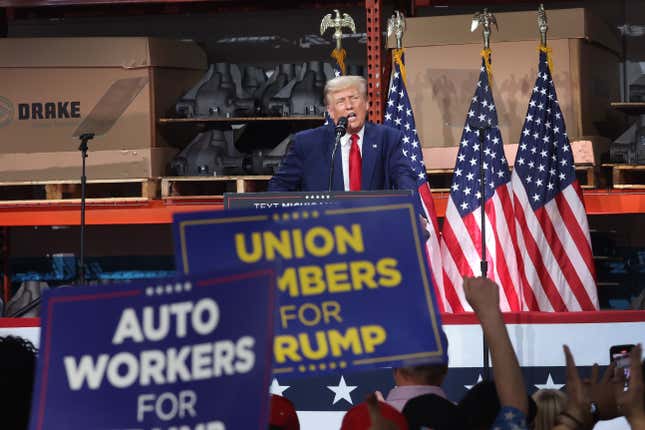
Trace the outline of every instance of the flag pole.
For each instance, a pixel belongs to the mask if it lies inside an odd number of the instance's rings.
[[[476,127],[478,131],[480,146],[479,163],[480,189],[481,226],[481,255],[480,268],[482,277],[487,278],[488,268],[488,264],[486,256],[486,226],[485,222],[486,220],[485,203],[486,181],[486,177],[484,167],[484,148],[485,140],[484,135],[490,127]],[[484,363],[487,364],[488,355],[484,355]]]
[[[485,133],[490,127],[478,127],[480,147],[479,162],[480,190],[481,231],[481,255],[480,268],[482,277],[487,278],[488,268],[488,264],[486,256],[486,213],[485,209],[486,177],[484,167],[484,155]],[[483,376],[484,380],[489,380],[490,374],[489,349],[485,335],[482,332],[483,346]]]
[[[486,180],[484,165],[484,155],[485,133],[490,129],[490,125],[477,124],[474,128],[478,129],[478,136],[480,144],[479,165],[480,187],[481,234],[481,259],[480,264],[481,276],[486,278],[488,271],[488,264],[486,256],[486,215],[485,210]],[[483,30],[484,49],[482,55],[490,83],[490,56],[491,54],[490,45],[491,23],[498,29],[496,17],[485,8],[482,12],[477,12],[473,17],[471,25],[471,32],[475,31],[481,23]],[[482,332],[483,350],[483,378],[489,381],[490,373],[489,349],[485,335]]]

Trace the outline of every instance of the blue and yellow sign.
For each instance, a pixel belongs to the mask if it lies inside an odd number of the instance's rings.
[[[275,271],[258,268],[252,271],[212,274],[207,277],[191,277],[117,285],[60,288],[47,292],[43,301],[41,344],[31,414],[30,430],[123,429],[156,430],[187,429],[194,430],[267,429],[269,400],[268,394],[274,314]]]
[[[177,269],[185,274],[208,272],[222,266],[233,268],[270,263],[276,265],[278,297],[274,342],[274,374],[290,374],[315,373],[347,368],[370,368],[446,361],[446,350],[440,339],[441,325],[418,224],[418,218],[410,198],[410,203],[390,205],[385,202],[363,207],[354,207],[344,204],[330,208],[265,211],[226,211],[178,214],[174,224]]]

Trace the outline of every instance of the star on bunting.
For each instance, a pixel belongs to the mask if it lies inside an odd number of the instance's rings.
[[[476,381],[475,384],[471,385],[464,385],[464,387],[468,390],[469,390],[475,385],[483,381],[482,375],[480,374],[479,373]]]
[[[358,387],[356,386],[347,386],[343,376],[341,374],[340,383],[336,386],[327,386],[327,388],[335,393],[335,396],[332,404],[335,404],[342,399],[346,400],[348,402],[353,405],[353,402],[350,393]]]
[[[553,389],[558,390],[562,388],[565,384],[558,384],[554,383],[551,373],[548,373],[547,381],[543,384],[534,384],[534,386],[538,389]]]
[[[278,381],[277,378],[273,378],[273,380],[270,386],[270,393],[276,395],[283,396],[283,392],[287,390],[291,386],[281,386]]]

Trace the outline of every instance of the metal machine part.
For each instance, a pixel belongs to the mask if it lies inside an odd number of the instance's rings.
[[[178,176],[217,176],[255,174],[273,174],[277,168],[285,152],[290,136],[279,141],[273,148],[251,149],[244,153],[238,151],[234,142],[234,130],[225,131],[213,129],[201,133],[193,139],[190,144],[173,159],[170,165],[172,174]]]
[[[303,72],[300,79],[294,85],[289,100],[290,112],[294,115],[307,116],[305,115],[319,116],[323,115],[325,111],[325,104],[323,100],[323,94],[326,81],[322,62],[310,62],[303,66]]]
[[[641,164],[645,164],[645,114],[640,116],[638,121],[629,128],[610,145],[610,159],[612,163]]]
[[[645,73],[629,85],[629,97],[631,102],[645,102]]]
[[[235,86],[230,73],[230,66],[226,63],[216,63],[214,72],[210,80],[202,85],[199,89],[195,101],[195,112],[197,117],[230,117],[234,116],[236,107],[235,103],[237,95]]]
[[[201,87],[211,79],[215,70],[215,65],[210,65],[210,66],[205,75],[183,96],[180,99],[176,104],[175,109],[176,113],[181,117],[191,118],[196,116],[195,109],[195,105],[198,92]]]
[[[182,116],[192,118],[223,118],[312,116],[312,124],[300,123],[296,125],[288,121],[256,121],[209,124],[213,128],[199,134],[177,155],[170,165],[173,174],[180,176],[193,176],[198,175],[215,176],[245,174],[271,174],[277,169],[284,154],[292,133],[299,128],[320,125],[316,118],[322,118],[326,108],[324,100],[324,87],[328,79],[335,77],[333,67],[328,63],[314,61],[301,64],[282,64],[269,71],[253,65],[239,66],[235,64],[221,63],[212,64],[203,78],[176,103],[176,112]],[[360,65],[348,64],[348,73],[362,75],[363,69]]]
[[[235,64],[223,63],[211,64],[207,72],[198,83],[194,86],[176,103],[175,110],[179,116],[189,118],[221,118],[271,116],[279,117],[298,116],[322,116],[326,110],[323,94],[326,81],[334,76],[332,66],[328,63],[313,61],[301,65],[282,64],[268,71],[253,65],[239,66]],[[348,73],[362,75],[363,66],[348,63]]]
[[[173,173],[178,176],[218,176],[240,172],[243,161],[243,156],[235,148],[233,144],[233,131],[225,131],[214,129],[199,133],[173,160],[170,166]]]
[[[282,64],[275,70],[270,79],[267,87],[261,97],[262,113],[268,116],[291,116],[289,103],[290,91],[296,81],[296,66],[293,64]]]

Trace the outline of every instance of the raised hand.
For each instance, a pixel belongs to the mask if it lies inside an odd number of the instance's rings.
[[[466,299],[473,309],[478,315],[482,312],[493,311],[499,311],[499,288],[492,280],[483,277],[471,278],[465,277],[463,283],[463,287]]]
[[[597,363],[592,366],[591,377],[583,382],[587,388],[590,401],[595,402],[597,406],[597,414],[596,418],[600,420],[607,420],[615,418],[621,415],[617,408],[615,392],[613,388],[612,379],[614,372],[615,364],[611,363],[604,372],[601,378],[599,378],[599,367]]]
[[[632,430],[641,430],[645,429],[645,394],[641,362],[642,358],[642,346],[639,344],[632,349],[630,353],[630,358],[631,362],[630,369],[630,373],[627,390],[624,389],[625,383],[625,377],[624,372],[619,371],[613,380],[617,406],[619,411],[623,414],[629,422]]]
[[[572,354],[568,346],[564,344],[563,349],[565,354],[566,368],[566,383],[568,399],[566,408],[558,417],[558,424],[553,430],[567,429],[568,430],[572,429],[584,430],[593,428],[594,420],[590,410],[590,403],[589,390],[580,377]]]

